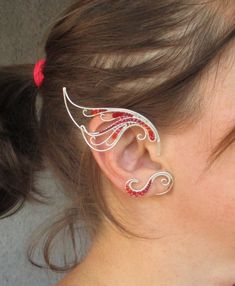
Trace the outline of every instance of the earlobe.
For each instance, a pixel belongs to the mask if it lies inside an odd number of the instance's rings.
[[[142,115],[132,110],[121,108],[111,108],[107,107],[97,108],[90,108],[81,106],[74,103],[69,97],[64,86],[63,91],[65,105],[69,115],[72,120],[81,131],[85,141],[91,148],[95,158],[105,174],[111,179],[114,184],[119,186],[123,179],[119,180],[119,178],[130,176],[130,172],[128,172],[118,165],[117,157],[115,156],[116,152],[124,150],[128,141],[133,139],[133,137],[128,136],[127,133],[131,127],[138,127],[138,132],[135,139],[139,141],[138,145],[142,147],[141,152],[137,152],[137,158],[132,171],[132,178],[127,180],[124,187],[125,191],[132,196],[142,196],[149,191],[149,189],[155,179],[161,177],[160,185],[164,189],[159,192],[154,191],[149,194],[154,193],[158,195],[164,194],[170,191],[173,185],[173,176],[168,172],[162,170],[149,174],[150,168],[144,164],[140,165],[139,164],[142,153],[147,140],[155,145],[158,157],[160,154],[160,138],[157,130],[151,121]],[[89,125],[89,132],[84,125],[79,125],[74,119],[67,105],[67,100],[73,105],[83,110],[82,112],[85,117],[93,117]],[[132,184],[135,183],[139,183],[139,179],[134,178],[136,172],[139,178],[144,177],[143,174],[148,173],[148,178],[147,182],[141,189],[135,189]],[[150,159],[144,162],[151,162],[151,158],[155,158],[155,155],[145,157]],[[106,124],[106,127],[100,129],[101,121]],[[93,118],[97,116],[99,117],[98,121]],[[148,148],[149,153],[154,149]],[[116,147],[114,151],[112,147]],[[117,148],[117,142],[119,145]],[[98,154],[98,152],[103,154]]]

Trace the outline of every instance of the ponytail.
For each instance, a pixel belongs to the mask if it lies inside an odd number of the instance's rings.
[[[24,65],[9,66],[0,68],[0,218],[8,216],[19,210],[23,205],[26,200],[34,200],[42,202],[41,198],[45,197],[35,186],[35,172],[39,171],[43,168],[42,159],[42,155],[40,151],[40,132],[36,109],[36,101],[38,89],[34,82],[32,74],[33,65],[28,64]]]

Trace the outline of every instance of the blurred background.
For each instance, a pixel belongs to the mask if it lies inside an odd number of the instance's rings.
[[[51,175],[49,170],[40,174],[38,182],[41,188],[51,195],[51,201],[50,205],[31,204],[27,203],[16,215],[0,220],[0,286],[47,286],[54,285],[64,274],[57,274],[45,269],[40,269],[30,264],[27,259],[26,252],[29,237],[32,232],[39,227],[41,223],[49,221],[65,203],[65,199],[59,189],[59,185]],[[65,1],[61,0],[20,0],[16,1],[12,0],[0,0],[0,65],[16,64],[21,63],[34,63],[44,56],[43,49],[43,45],[45,38],[45,34],[48,30],[57,16],[68,6],[75,1],[69,0]]]

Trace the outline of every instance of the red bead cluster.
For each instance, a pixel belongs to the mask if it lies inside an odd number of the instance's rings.
[[[140,124],[142,126],[147,129],[149,136],[150,140],[155,140],[155,135],[151,128],[145,123],[139,119],[137,118],[130,118],[130,122],[136,122]],[[112,118],[123,117],[121,118],[126,117],[134,117],[132,116],[134,115],[123,112],[114,112],[112,116],[114,117]],[[124,120],[123,122],[128,122],[128,120]],[[117,133],[118,134],[120,132],[118,128]],[[119,121],[118,123],[120,123]]]
[[[149,136],[150,140],[154,141],[155,139],[155,135],[151,128],[145,123],[141,120],[137,118],[136,118],[131,114],[130,114],[123,112],[114,112],[112,115],[113,118],[118,118],[120,119],[106,128],[99,131],[99,134],[101,134],[105,132],[122,123],[129,123],[129,124],[133,123],[137,123],[146,129],[147,129]],[[123,127],[121,127],[117,129],[112,136],[113,139],[116,139]],[[96,114],[107,110],[103,109],[96,109],[92,111],[92,114]]]
[[[130,188],[129,184],[126,184],[125,190],[126,188],[127,194],[128,192],[130,196],[136,196],[134,197],[142,196],[147,192],[148,192],[149,189],[152,183],[152,182],[151,178],[150,180],[145,188],[141,191],[134,191]]]

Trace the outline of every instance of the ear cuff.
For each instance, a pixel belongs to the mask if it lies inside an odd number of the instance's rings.
[[[147,137],[150,142],[157,142],[157,153],[160,157],[160,138],[157,130],[150,120],[135,111],[123,108],[109,108],[104,107],[100,108],[93,108],[85,107],[75,104],[69,97],[65,86],[63,89],[63,93],[65,106],[70,117],[73,122],[80,130],[86,143],[88,144],[90,148],[99,152],[104,152],[109,150],[116,145],[124,132],[130,127],[137,126],[141,128],[142,132],[137,135],[137,140],[145,140]],[[154,180],[158,177],[162,177],[161,182],[164,189],[162,192],[157,193],[158,196],[169,192],[173,184],[173,177],[169,172],[163,171],[158,171],[150,176],[147,183],[140,189],[134,189],[132,184],[138,182],[138,180],[134,178],[128,180],[125,184],[125,191],[131,196],[143,196],[147,192],[148,192]],[[82,110],[83,116],[91,118],[97,116],[99,116],[102,121],[110,123],[107,127],[101,130],[93,132],[89,132],[84,125],[79,125],[72,116],[67,104],[67,100],[74,106]],[[99,138],[106,136],[98,143]]]

